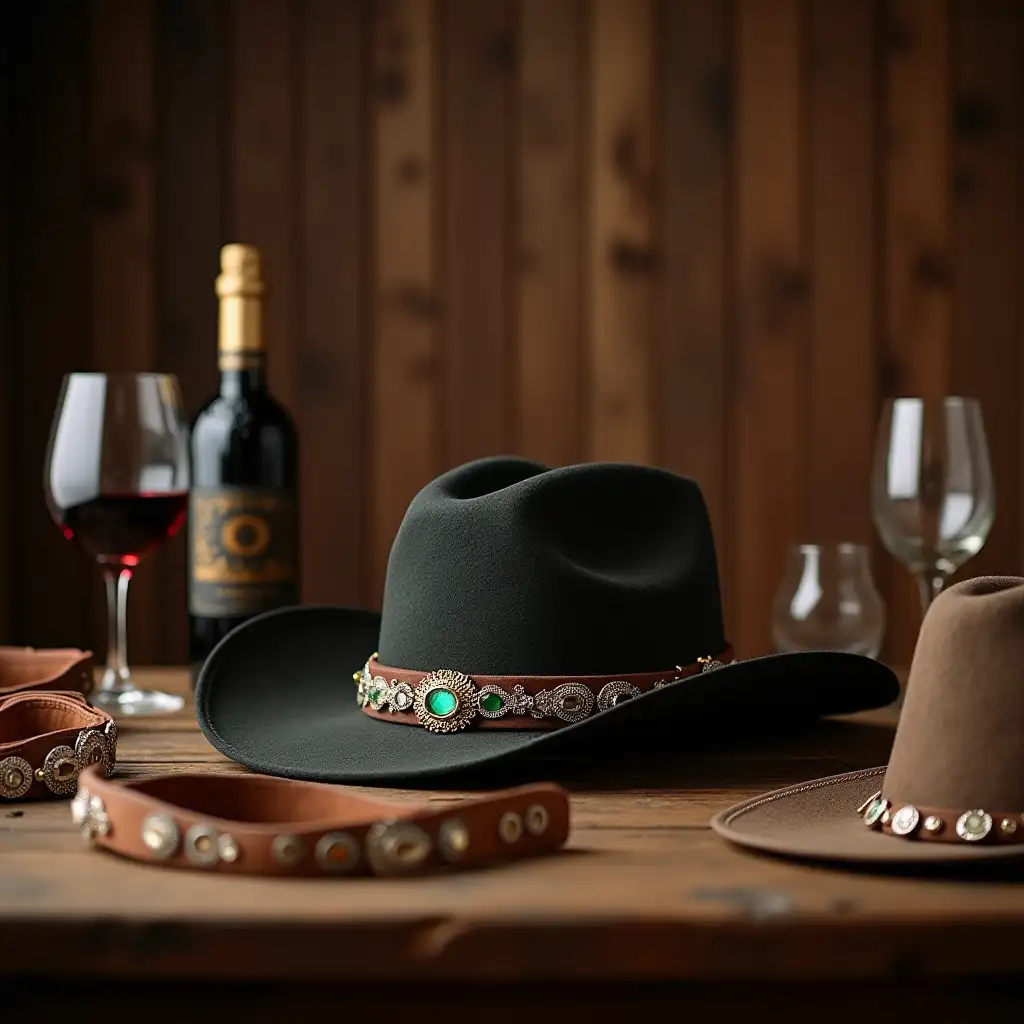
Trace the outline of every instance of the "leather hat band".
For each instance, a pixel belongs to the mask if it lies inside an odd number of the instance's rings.
[[[921,806],[887,799],[878,791],[858,808],[867,827],[898,838],[933,842],[960,843],[1011,844],[1024,842],[1024,815],[1020,812],[987,811],[979,808],[953,809]]]
[[[532,676],[473,676],[447,669],[427,673],[381,666],[375,653],[354,676],[357,686],[356,698],[365,713],[382,720],[423,727],[435,733],[453,733],[468,727],[540,730],[559,728],[577,722],[643,694],[720,667],[734,660],[731,647],[713,657],[704,657],[689,666],[676,666],[665,671],[625,675],[548,677]]]
[[[443,868],[478,866],[491,861],[549,853],[563,845],[570,831],[568,794],[556,785],[542,784],[501,791],[449,805],[387,803],[370,800],[343,787],[256,775],[168,775],[128,781],[108,780],[94,767],[83,771],[71,814],[88,842],[137,861],[230,874],[317,877],[352,874],[382,876],[420,874]]]
[[[0,698],[0,801],[38,798],[51,795],[69,796],[75,793],[79,774],[86,766],[96,765],[107,774],[112,772],[116,757],[117,729],[111,717],[104,711],[91,707],[79,692],[27,691]]]

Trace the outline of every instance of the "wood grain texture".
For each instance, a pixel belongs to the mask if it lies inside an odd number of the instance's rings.
[[[224,4],[219,0],[161,0],[156,10],[157,70],[157,100],[160,161],[158,167],[156,206],[158,249],[156,260],[156,367],[178,375],[189,420],[217,390],[216,336],[217,306],[213,283],[219,270],[219,250],[223,240],[221,178],[224,165],[223,131],[225,127]],[[162,621],[148,659],[160,663],[184,663],[187,659],[186,534],[184,530],[146,573],[159,580],[162,602]]]
[[[663,263],[658,300],[657,391],[661,409],[659,463],[698,481],[707,504],[715,536],[726,623],[734,623],[732,527],[730,453],[734,387],[731,317],[727,299],[733,285],[729,257],[729,180],[733,141],[733,112],[731,22],[727,6],[715,0],[663,0],[658,9],[658,93],[661,113],[659,139],[661,199],[658,234]]]
[[[738,851],[712,833],[707,822],[715,812],[771,784],[879,763],[891,745],[895,713],[889,710],[824,723],[795,735],[737,742],[723,736],[713,750],[680,763],[679,757],[620,759],[611,777],[605,764],[564,765],[572,802],[572,829],[566,849],[555,855],[482,870],[409,880],[367,879],[317,881],[236,877],[229,886],[212,874],[141,865],[83,846],[63,800],[12,805],[0,819],[0,919],[17,925],[0,929],[0,957],[13,975],[46,973],[49,985],[100,978],[125,986],[137,981],[293,982],[295,995],[322,980],[380,981],[386,995],[396,975],[419,984],[443,982],[460,990],[479,982],[579,986],[581,994],[607,984],[757,982],[759,993],[779,984],[803,985],[827,1000],[842,982],[876,990],[913,949],[914,977],[925,989],[1024,972],[1024,893],[1011,881],[975,885],[932,879],[831,871]],[[127,779],[155,773],[240,771],[205,744],[188,708],[167,719],[121,723],[117,776]],[[465,793],[373,789],[373,796],[398,803],[428,802],[456,807]],[[142,672],[142,683],[187,693],[185,672]],[[74,952],[89,943],[88,962]]]
[[[875,299],[878,220],[881,205],[874,168],[877,160],[877,71],[874,59],[878,28],[875,6],[855,0],[825,0],[810,5],[809,37],[807,213],[811,281],[807,443],[807,540],[828,543],[851,542],[870,545],[873,537],[869,502],[873,446],[879,403],[876,398],[879,312]]]
[[[272,392],[293,415],[298,397],[297,313],[298,305],[297,248],[298,194],[296,119],[298,80],[296,57],[298,6],[286,0],[229,0],[228,162],[225,172],[228,201],[226,224],[228,241],[255,245],[262,250],[267,291],[265,320],[268,374]]]
[[[251,240],[267,253],[270,385],[301,426],[304,599],[377,605],[392,539],[411,497],[438,472],[474,457],[512,452],[555,464],[616,457],[663,465],[699,479],[715,529],[727,629],[748,656],[771,650],[770,611],[789,542],[846,539],[872,543],[875,577],[889,610],[887,658],[909,658],[919,625],[918,596],[907,571],[882,548],[870,516],[869,473],[881,400],[894,394],[975,392],[982,399],[996,476],[997,518],[986,548],[956,575],[1024,570],[1022,309],[1019,293],[1024,40],[1013,0],[314,0],[45,0],[10,10],[10,104],[6,259],[9,300],[0,324],[0,396],[17,429],[3,441],[10,555],[0,635],[19,642],[103,645],[104,600],[96,572],[53,528],[38,478],[61,374],[73,368],[111,369],[138,358],[179,375],[191,413],[216,384],[214,275],[222,242]],[[174,661],[184,656],[184,536],[142,568],[133,597],[132,659]],[[38,575],[58,581],[44,599],[31,585]]]
[[[12,619],[4,629],[11,643],[40,645],[90,645],[96,640],[90,609],[102,600],[94,567],[63,537],[48,513],[42,484],[46,450],[64,372],[89,368],[89,243],[85,197],[90,194],[88,174],[88,50],[82,42],[90,37],[88,9],[69,0],[47,0],[18,11],[17,31],[20,44],[14,82],[19,98],[13,109],[12,151],[22,152],[23,160],[12,163],[12,188],[17,199],[12,206],[13,310],[12,372],[19,383],[15,409],[19,431],[9,440],[12,466],[11,494],[20,491],[20,500],[12,504],[18,587]],[[38,580],[53,580],[56,586],[40,587]]]
[[[589,141],[589,356],[588,457],[598,461],[650,462],[653,455],[652,351],[654,276],[660,258],[653,245],[654,180],[653,151],[653,0],[594,0],[591,9]]]
[[[445,0],[441,3],[442,143],[446,172],[443,198],[444,390],[442,404],[443,460],[446,467],[478,457],[506,452],[513,443],[513,411],[516,407],[514,366],[511,356],[511,302],[510,273],[512,176],[511,86],[517,53],[510,0],[494,0],[484,5],[473,0]]]
[[[950,392],[953,383],[950,376],[952,270],[950,246],[950,49],[948,0],[889,0],[885,11],[886,67],[885,254],[885,346],[883,360],[883,397],[917,395],[933,401]],[[884,656],[907,660],[913,651],[921,616],[917,587],[905,568],[888,555],[882,571],[887,571],[886,597],[889,617]]]
[[[371,418],[373,422],[371,560],[371,606],[379,606],[391,544],[411,498],[437,474],[441,461],[441,420],[442,364],[440,354],[442,315],[438,261],[438,63],[437,7],[433,0],[392,0],[376,4],[373,34],[372,109],[375,153],[374,222],[374,317]]]
[[[583,240],[582,233],[583,202],[579,185],[582,173],[585,6],[578,0],[522,0],[519,26],[521,52],[519,90],[519,190],[518,307],[516,348],[519,372],[518,452],[549,465],[570,464],[581,460],[582,379],[579,370],[583,346],[582,273]]]
[[[364,557],[367,505],[358,496],[367,475],[367,418],[358,413],[366,395],[365,314],[366,212],[362,198],[366,191],[368,138],[364,115],[365,51],[368,38],[367,5],[361,0],[305,0],[297,9],[300,72],[297,171],[299,184],[297,261],[293,278],[299,304],[294,359],[296,372],[294,413],[301,440],[301,537],[318,539],[302,545],[302,592],[305,602],[362,605],[365,596]]]
[[[736,361],[736,426],[733,485],[736,615],[735,640],[740,658],[771,649],[771,605],[782,579],[787,547],[803,540],[805,528],[806,459],[807,331],[811,283],[807,269],[801,196],[804,182],[802,105],[804,36],[800,4],[794,0],[743,0],[737,5],[736,260],[737,285]]]
[[[1021,541],[1020,443],[1023,426],[1020,396],[1024,318],[1020,272],[1024,250],[1024,111],[1021,54],[1024,47],[1024,8],[1010,0],[991,0],[981,5],[957,1],[952,9],[953,67],[953,162],[952,262],[954,267],[951,355],[951,379],[957,392],[981,400],[996,489],[996,518],[984,549],[961,569],[959,578],[986,573],[1019,573],[1024,562]]]

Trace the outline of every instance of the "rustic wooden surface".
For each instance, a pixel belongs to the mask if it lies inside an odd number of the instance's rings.
[[[0,22],[0,127],[5,127],[0,268],[0,478],[9,484],[0,511],[0,637],[9,643],[103,647],[103,609],[98,576],[48,519],[39,480],[60,375],[68,369],[148,368],[177,372],[191,413],[215,388],[215,278],[220,243],[241,238],[265,247],[270,284],[270,380],[297,417],[302,438],[303,600],[378,607],[390,542],[411,496],[436,474],[473,455],[510,451],[556,464],[625,456],[696,475],[706,493],[718,543],[730,640],[748,658],[770,647],[770,606],[790,541],[874,541],[867,488],[880,399],[913,392],[973,393],[984,402],[999,506],[988,545],[960,574],[1024,571],[1021,233],[1024,169],[1024,5],[1017,0],[192,0],[40,0],[3,6]],[[178,537],[137,574],[128,629],[140,664],[185,661],[184,538]],[[875,544],[873,568],[890,610],[886,658],[909,661],[918,624],[917,596],[908,574]],[[33,586],[39,576],[61,581],[45,592]]]
[[[855,991],[921,993],[922,1005],[942,994],[948,1010],[961,998],[949,986],[961,983],[978,998],[977,980],[984,978],[985,999],[1000,999],[999,979],[1024,971],[1024,888],[1011,881],[944,880],[856,874],[761,857],[730,848],[707,828],[712,813],[762,789],[886,761],[892,737],[893,709],[821,724],[803,736],[756,743],[724,740],[715,752],[652,763],[625,762],[597,773],[580,765],[564,767],[573,801],[572,831],[567,850],[547,858],[447,877],[292,881],[218,877],[141,865],[83,846],[63,801],[8,806],[0,810],[0,964],[10,983],[48,977],[47,999],[108,980],[169,984],[181,998],[180,983],[242,982],[264,986],[298,981],[313,1007],[329,981],[358,983],[372,991],[377,1009],[396,1008],[433,984],[446,985],[453,1012],[471,1007],[478,982],[511,987],[496,1020],[527,1010],[522,989],[546,985],[559,1001],[571,988],[580,1007],[595,998],[605,1008],[629,997],[638,1008],[660,991],[669,1002],[685,991],[690,1005],[742,1006],[749,981],[766,1000],[796,1005],[790,1019],[801,1020],[807,1003]],[[244,770],[224,760],[199,734],[189,709],[161,720],[122,723],[118,773],[126,777],[153,772]],[[184,672],[150,669],[144,682],[185,692]],[[376,790],[398,800],[452,800],[458,794]],[[270,989],[262,1009],[269,1021],[276,997]],[[594,991],[597,980],[608,989],[608,1002]],[[630,986],[654,985],[641,996]]]

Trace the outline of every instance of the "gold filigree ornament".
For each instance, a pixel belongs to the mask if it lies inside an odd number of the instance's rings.
[[[450,669],[443,669],[432,673],[423,678],[414,690],[413,710],[421,724],[430,731],[437,733],[452,733],[466,728],[477,715],[476,688],[472,680],[466,675]]]

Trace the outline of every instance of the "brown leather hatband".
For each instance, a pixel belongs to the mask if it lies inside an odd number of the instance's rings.
[[[549,783],[506,790],[448,805],[387,803],[364,798],[343,787],[256,775],[167,775],[128,781],[108,781],[96,767],[83,771],[71,815],[89,842],[137,861],[230,874],[306,877],[419,874],[442,868],[477,866],[495,860],[548,853],[565,844],[569,828],[568,794]]]
[[[69,796],[75,793],[79,773],[90,764],[109,774],[113,769],[116,757],[117,729],[108,713],[89,706],[79,692],[43,692],[27,691],[0,698],[0,801],[38,798],[51,795]]]
[[[469,727],[540,730],[554,729],[580,721],[640,695],[720,667],[733,661],[732,649],[728,646],[723,653],[698,659],[695,663],[657,672],[595,676],[469,676],[448,668],[428,673],[379,665],[374,654],[354,677],[357,683],[357,701],[367,715],[387,721],[423,727],[433,732],[450,733]]]
[[[92,652],[73,648],[36,649],[29,647],[0,646],[0,699],[10,694],[22,692],[67,692],[74,691],[88,697],[94,687],[93,658]]]
[[[1020,812],[987,811],[979,808],[955,809],[922,806],[885,799],[879,791],[864,802],[858,810],[862,815],[866,826],[894,837],[923,841],[953,843],[1018,844],[1024,842],[1024,814]]]

